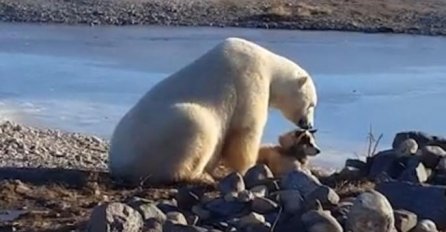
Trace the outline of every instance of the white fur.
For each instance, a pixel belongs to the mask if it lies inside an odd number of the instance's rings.
[[[221,158],[231,168],[242,173],[255,164],[262,134],[267,118],[268,107],[271,106],[281,110],[287,119],[300,126],[313,126],[313,114],[317,101],[316,91],[312,80],[308,73],[290,60],[275,54],[251,42],[237,38],[228,38],[195,61],[160,82],[141,98],[119,122],[112,136],[109,157],[109,168],[112,175],[134,181],[146,178],[149,183],[212,179],[208,174]]]

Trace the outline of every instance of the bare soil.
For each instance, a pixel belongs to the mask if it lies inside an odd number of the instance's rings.
[[[125,186],[110,179],[107,173],[72,169],[44,168],[0,168],[0,199],[1,211],[10,210],[22,213],[18,218],[10,221],[0,220],[0,231],[84,231],[92,209],[100,203],[125,201],[135,196],[155,201],[173,198],[177,189],[186,184],[180,184],[173,186],[141,187]],[[212,195],[215,186],[201,186]],[[222,176],[225,170],[221,168]]]

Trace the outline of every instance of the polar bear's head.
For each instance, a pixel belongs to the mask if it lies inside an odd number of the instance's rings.
[[[274,78],[271,84],[271,95],[270,104],[281,111],[283,115],[297,126],[303,129],[309,129],[314,127],[314,113],[317,102],[316,88],[310,76],[304,71],[296,67],[297,71],[289,73]]]

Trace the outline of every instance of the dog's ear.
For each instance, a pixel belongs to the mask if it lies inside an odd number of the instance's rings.
[[[308,131],[312,134],[316,133],[317,131],[317,129],[311,129]]]
[[[297,129],[294,129],[294,134],[296,137],[307,131],[306,129],[299,128],[295,128]]]

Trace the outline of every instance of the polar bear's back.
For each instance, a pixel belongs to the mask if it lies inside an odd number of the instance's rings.
[[[279,57],[266,49],[246,40],[238,38],[228,38],[198,58],[188,65],[182,68],[155,85],[147,94],[151,97],[161,97],[165,100],[166,95],[176,95],[180,98],[184,98],[184,95],[190,94],[197,90],[203,94],[213,92],[214,94],[217,92],[214,88],[218,86],[222,86],[228,83],[233,82],[232,78],[246,77],[241,74],[249,67],[255,70],[262,67],[266,64],[271,63],[271,55],[275,59]]]

